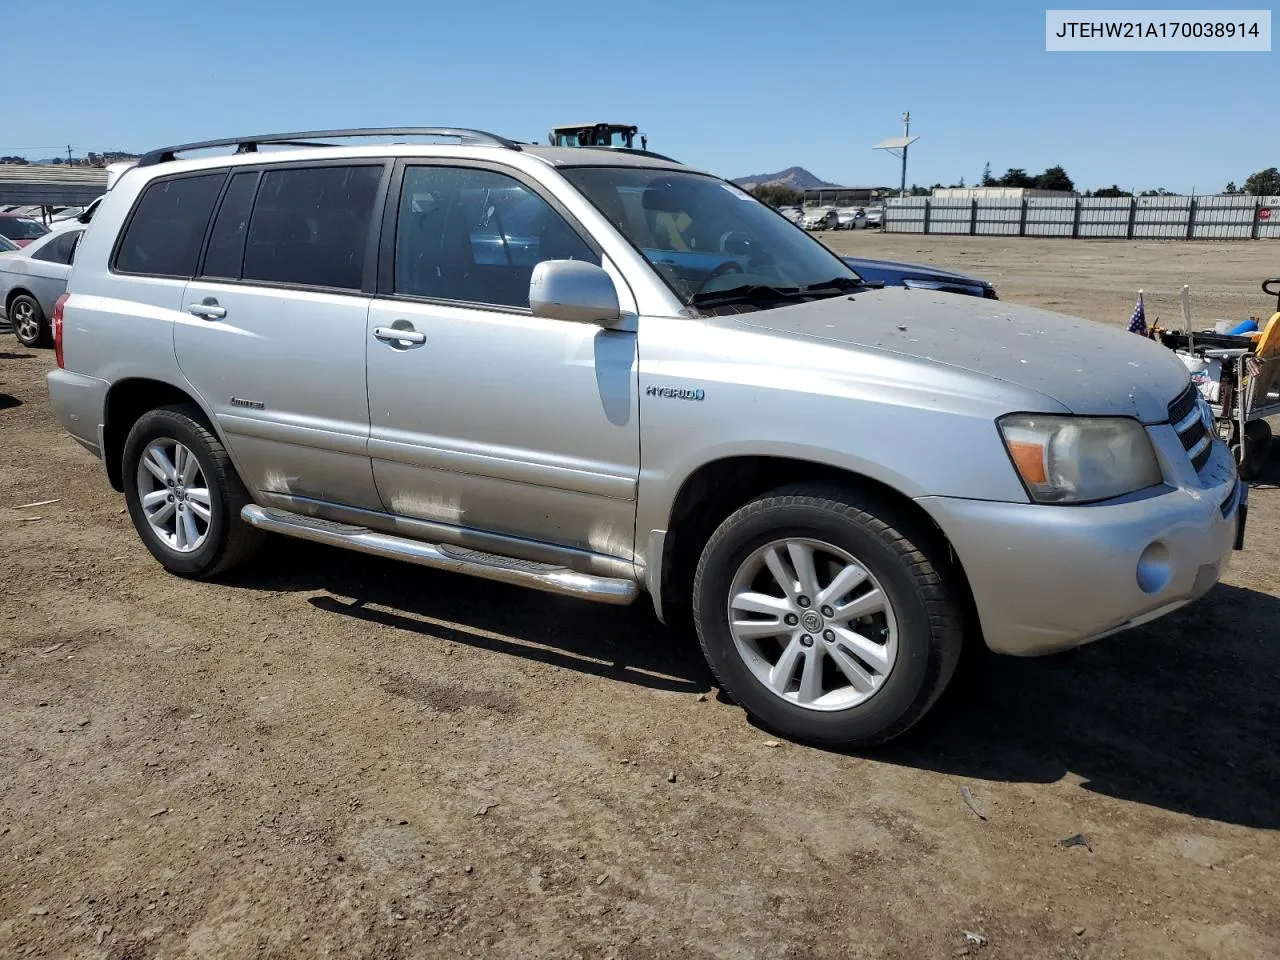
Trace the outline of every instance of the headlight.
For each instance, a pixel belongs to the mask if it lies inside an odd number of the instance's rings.
[[[999,419],[998,425],[1012,461],[1033,500],[1043,503],[1083,503],[1107,499],[1155,485],[1163,480],[1148,433],[1136,420],[1125,418],[1096,418],[1022,414],[1012,414]]]

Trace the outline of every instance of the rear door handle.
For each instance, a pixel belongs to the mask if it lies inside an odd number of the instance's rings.
[[[425,334],[411,329],[402,329],[394,327],[386,327],[380,326],[374,328],[373,333],[374,337],[382,341],[395,345],[409,344],[420,345],[424,344],[426,340]]]
[[[187,312],[195,316],[208,320],[216,320],[224,318],[227,313],[226,309],[220,306],[214,298],[207,298],[199,303],[192,303],[187,306]]]

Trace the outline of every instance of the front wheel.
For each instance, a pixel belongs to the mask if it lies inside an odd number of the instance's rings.
[[[154,409],[138,419],[124,442],[123,475],[127,507],[137,532],[151,553],[170,573],[201,579],[214,576],[246,560],[259,546],[263,534],[239,518],[241,509],[251,500],[219,439],[204,425],[199,408],[185,404]]]
[[[939,696],[954,672],[962,644],[961,617],[940,571],[926,551],[932,547],[911,518],[895,506],[843,489],[807,486],[780,489],[739,509],[716,530],[704,549],[694,581],[694,613],[700,641],[710,666],[724,690],[765,726],[789,738],[837,747],[869,746],[897,737],[920,719]]]

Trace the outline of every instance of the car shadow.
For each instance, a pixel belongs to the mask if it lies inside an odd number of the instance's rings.
[[[22,405],[22,401],[14,396],[0,392],[0,410],[17,407]]]
[[[900,740],[865,754],[870,759],[968,778],[1050,784],[1071,773],[1084,779],[1083,789],[1192,816],[1271,829],[1280,828],[1280,645],[1276,641],[1280,599],[1244,588],[1221,584],[1200,601],[1144,627],[1053,657],[1028,659],[994,656],[982,649],[967,651],[953,684],[925,720]],[[429,641],[458,643],[655,689],[690,693],[710,691],[713,680],[691,635],[662,627],[645,598],[628,608],[610,607],[281,538],[271,538],[261,559],[223,582],[264,592],[326,590],[308,602],[326,613],[405,630]]]
[[[0,360],[17,360],[30,359],[34,358],[35,354],[27,353],[16,353],[4,351],[0,351]]]
[[[276,537],[269,540],[262,559],[223,581],[233,586],[269,591],[324,589],[329,595],[310,598],[311,605],[328,613],[408,631],[429,640],[441,640],[520,657],[600,677],[667,691],[695,693],[710,691],[712,678],[697,648],[660,624],[644,596],[631,607],[614,607],[330,548]]]
[[[1084,790],[1208,819],[1270,829],[1280,828],[1280,629],[1280,599],[1255,590],[1220,584],[1201,601],[1148,625],[1057,656],[1031,660],[975,653],[931,714],[909,736],[874,753],[875,760],[985,780],[1050,783],[1071,773],[1082,778]]]

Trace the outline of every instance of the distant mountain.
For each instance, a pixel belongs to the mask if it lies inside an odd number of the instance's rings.
[[[779,172],[749,176],[735,179],[731,182],[747,190],[769,184],[779,184],[797,190],[838,187],[838,185],[820,179],[802,167],[794,166]]]

